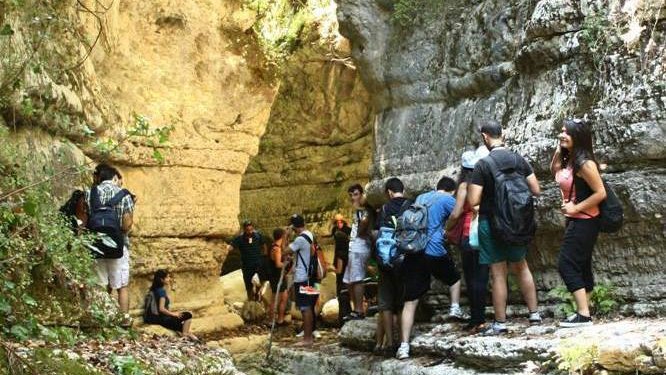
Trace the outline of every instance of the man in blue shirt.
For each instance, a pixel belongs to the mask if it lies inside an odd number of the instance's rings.
[[[416,199],[416,204],[428,207],[428,241],[424,255],[411,256],[416,259],[420,259],[418,268],[413,269],[402,276],[407,280],[423,280],[418,283],[423,284],[420,290],[429,289],[431,275],[449,285],[451,296],[451,306],[449,316],[462,319],[463,315],[459,307],[460,289],[460,275],[457,271],[454,264],[445,247],[444,226],[455,205],[453,194],[456,188],[456,182],[448,177],[442,177],[437,184],[436,190],[421,195]],[[401,359],[409,358],[410,347],[409,340],[419,299],[410,297],[406,295],[401,318],[401,343],[396,354],[396,358]],[[422,269],[428,271],[424,278],[420,278],[413,272],[418,272]],[[407,268],[403,266],[403,272]]]
[[[450,300],[451,304],[449,314],[449,318],[463,319],[464,317],[459,305],[461,284],[461,277],[456,268],[455,264],[446,247],[445,240],[446,242],[444,227],[455,206],[455,199],[454,195],[456,188],[456,184],[454,180],[448,177],[442,177],[437,184],[436,191],[427,192],[419,196],[416,201],[417,204],[426,205],[428,208],[428,233],[429,239],[425,252],[430,273],[432,276],[448,285],[450,290]]]

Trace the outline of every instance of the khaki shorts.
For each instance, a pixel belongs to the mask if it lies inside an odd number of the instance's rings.
[[[123,255],[120,259],[95,259],[95,269],[98,276],[98,282],[101,287],[109,287],[114,290],[129,286],[129,272],[130,268],[129,261],[129,250],[127,246],[124,246]]]

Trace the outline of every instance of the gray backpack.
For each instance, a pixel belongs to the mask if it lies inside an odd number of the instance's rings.
[[[144,313],[143,318],[145,323],[149,323],[160,315],[159,314],[157,303],[157,300],[152,290],[149,290],[144,298]]]
[[[405,254],[416,254],[424,252],[429,241],[428,230],[428,208],[433,202],[424,202],[424,204],[414,203],[409,206],[397,219],[397,226],[395,234],[395,239],[399,252]]]

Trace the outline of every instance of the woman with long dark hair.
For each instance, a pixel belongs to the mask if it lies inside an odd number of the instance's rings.
[[[169,272],[165,269],[160,269],[155,272],[150,290],[153,296],[155,302],[155,306],[145,306],[146,310],[144,317],[144,322],[148,324],[158,324],[164,327],[177,332],[186,337],[197,340],[197,337],[190,333],[192,315],[189,311],[178,313],[169,310],[170,300],[165,289],[171,284],[171,278]]]
[[[488,154],[487,148],[483,146],[475,151],[465,151],[462,156],[461,170],[458,180],[458,187],[456,193],[456,203],[447,223],[447,240],[457,244],[460,250],[467,294],[470,302],[470,319],[465,329],[475,333],[481,331],[485,322],[485,306],[489,273],[489,266],[479,262],[479,251],[472,248],[469,243],[470,228],[474,210],[469,205],[466,198],[468,181],[477,161]]]
[[[599,231],[599,205],[606,197],[606,193],[593,150],[592,129],[588,122],[580,119],[568,119],[563,122],[562,132],[558,136],[559,144],[553,156],[550,168],[561,190],[563,201],[560,209],[566,218],[566,228],[558,259],[558,270],[567,287],[568,291],[572,293],[575,300],[577,312],[560,322],[560,327],[575,327],[592,325],[588,296],[594,288],[594,279],[592,269],[592,255]]]

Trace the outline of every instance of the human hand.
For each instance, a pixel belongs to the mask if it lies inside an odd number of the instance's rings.
[[[579,211],[576,207],[574,202],[570,201],[563,203],[561,207],[561,212],[566,215],[574,215],[578,213],[579,213]]]

